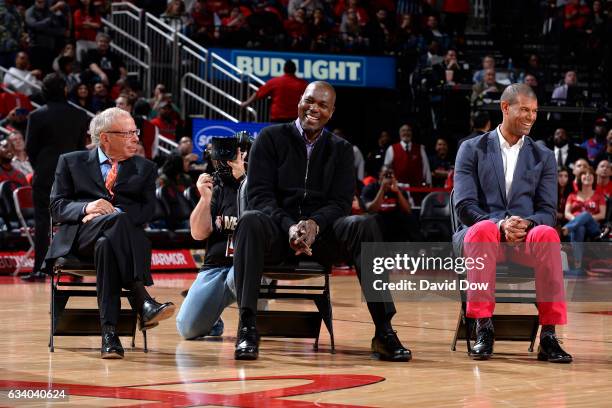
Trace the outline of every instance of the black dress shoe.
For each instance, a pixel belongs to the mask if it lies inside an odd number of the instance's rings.
[[[170,318],[174,313],[176,306],[171,302],[163,303],[159,303],[152,299],[147,299],[143,304],[142,310],[139,323],[139,328],[141,331],[150,329],[158,325],[160,321]]]
[[[104,330],[102,336],[101,355],[102,359],[122,359],[124,356],[124,350],[122,346],[119,338],[113,328],[110,330]]]
[[[563,350],[560,345],[556,335],[546,335],[540,339],[540,346],[539,344],[537,359],[541,361],[546,361],[554,363],[571,363],[573,360],[572,356]]]
[[[247,326],[239,328],[235,351],[235,360],[256,360],[258,357],[259,335],[255,326],[245,327]]]
[[[30,273],[22,276],[21,275],[21,280],[28,282],[43,281],[46,279],[47,275],[44,273],[40,271],[34,271]]]
[[[473,359],[478,360],[486,360],[490,358],[493,353],[494,337],[494,330],[483,328],[477,331],[477,339],[475,344],[469,354]]]
[[[397,362],[406,361],[410,361],[412,357],[411,351],[403,346],[397,336],[395,331],[391,329],[383,333],[376,333],[372,339],[371,348],[372,353],[380,360]]]

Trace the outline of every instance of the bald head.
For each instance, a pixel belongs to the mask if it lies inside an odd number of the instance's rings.
[[[335,104],[336,94],[334,89],[329,83],[322,81],[316,81],[309,84],[305,90],[298,104],[298,117],[302,128],[309,139],[315,139],[332,116],[335,109]]]

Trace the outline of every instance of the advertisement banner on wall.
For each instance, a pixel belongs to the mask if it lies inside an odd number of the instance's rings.
[[[246,50],[226,49],[213,49],[212,51],[229,61],[243,71],[253,74],[265,81],[283,75],[283,66],[286,60],[290,59],[294,61],[297,67],[296,75],[310,82],[318,80],[326,81],[336,86],[384,88],[396,88],[396,65],[394,57],[372,57],[348,55],[277,52],[266,52]]]
[[[255,137],[265,127],[269,125],[268,123],[235,122],[220,120],[197,119],[193,119],[192,130],[192,137],[194,149],[194,152],[201,156],[207,145],[213,137],[229,137],[240,131],[246,131]]]

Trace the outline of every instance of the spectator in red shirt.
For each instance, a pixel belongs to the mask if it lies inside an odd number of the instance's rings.
[[[94,50],[97,48],[96,37],[98,31],[101,27],[101,18],[92,0],[81,0],[81,7],[74,12],[74,33],[76,41],[76,58],[79,63],[87,50]]]
[[[564,27],[566,29],[573,28],[578,29],[582,29],[585,27],[588,18],[590,14],[590,8],[586,5],[581,5],[579,0],[571,0],[564,6],[564,18],[565,16]]]
[[[298,78],[295,74],[297,68],[293,61],[287,60],[284,65],[284,75],[269,80],[255,93],[240,105],[245,108],[256,100],[269,96],[271,97],[270,120],[273,122],[279,122],[281,123],[293,121],[297,116],[297,105],[308,84],[302,79]]]
[[[596,192],[602,195],[606,198],[612,198],[612,182],[610,182],[610,172],[611,170],[609,161],[604,159],[599,162],[596,169]]]
[[[444,0],[442,7],[442,11],[444,15],[444,22],[448,33],[452,35],[456,33],[459,41],[463,41],[463,38],[470,9],[470,0]]]
[[[159,107],[158,116],[151,120],[151,123],[157,127],[162,135],[174,141],[177,140],[177,136],[179,135],[181,127],[180,119],[175,116],[171,104],[167,101],[163,101],[157,106]]]
[[[14,168],[12,164],[13,154],[9,141],[5,139],[5,140],[0,141],[0,183],[5,181],[9,181],[14,183],[13,188],[14,189],[20,186],[24,186],[28,184],[26,177],[22,172]]]
[[[288,19],[284,21],[284,27],[286,31],[290,41],[290,48],[296,49],[301,48],[305,46],[308,34],[308,27],[306,23],[306,13],[303,8],[299,8]]]
[[[596,237],[600,235],[600,229],[599,222],[605,219],[606,205],[604,196],[596,192],[594,187],[595,183],[595,174],[592,168],[589,167],[581,172],[577,178],[578,192],[570,194],[567,200],[565,210],[565,218],[570,221],[562,227],[562,235],[569,235],[572,245],[574,253],[574,268],[579,269],[582,263],[583,243],[586,237]]]

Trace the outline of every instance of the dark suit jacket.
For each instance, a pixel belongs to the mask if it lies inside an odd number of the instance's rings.
[[[575,144],[570,142],[568,145],[568,153],[566,159],[562,165],[570,170],[570,177],[572,177],[572,169],[573,171],[575,161],[581,158],[588,160],[587,151],[583,148]],[[552,145],[550,148],[553,152],[554,156],[554,148]],[[555,157],[555,164],[557,161],[557,157]]]
[[[59,156],[72,151],[84,149],[84,143],[89,122],[89,118],[86,113],[63,102],[51,102],[34,111],[29,116],[26,134],[26,150],[34,171],[33,188],[40,186],[50,188],[53,182],[54,174]]]
[[[105,186],[100,169],[97,148],[90,151],[79,151],[65,154],[60,156],[55,174],[55,180],[51,193],[51,202],[50,209],[53,220],[62,224],[52,243],[46,259],[53,259],[66,255],[71,249],[83,216],[83,207],[88,203],[101,198],[111,201],[111,197]],[[128,214],[130,220],[137,226],[141,226],[152,219],[155,208],[155,182],[157,174],[155,163],[138,156],[135,156],[120,163],[116,182],[113,190],[115,194],[112,204]]]
[[[497,129],[468,140],[461,145],[457,157],[454,176],[454,198],[456,212],[463,226],[453,235],[453,243],[456,250],[461,248],[467,228],[483,220],[490,220],[496,223],[508,216],[517,215],[532,221],[537,225],[556,226],[557,178],[556,163],[551,150],[536,143],[527,136],[520,151],[509,195],[506,197],[505,181],[500,147]]]

